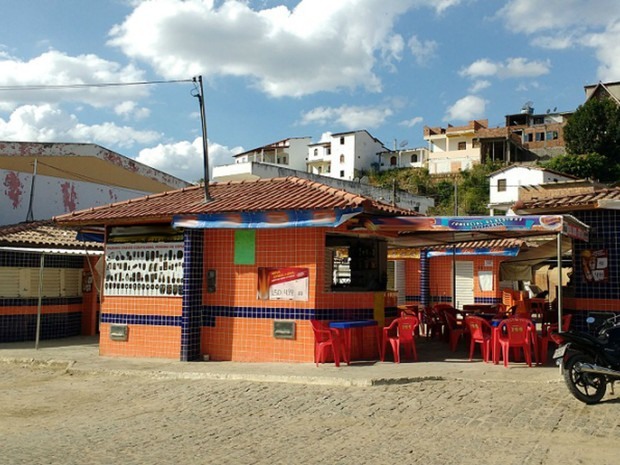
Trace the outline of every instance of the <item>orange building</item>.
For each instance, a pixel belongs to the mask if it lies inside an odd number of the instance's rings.
[[[360,338],[353,338],[352,358],[372,356],[365,351],[376,351],[377,326],[381,327],[386,319],[395,317],[398,294],[387,289],[389,277],[388,246],[425,247],[427,251],[420,257],[420,274],[415,273],[415,260],[405,267],[412,270],[407,282],[418,287],[422,305],[430,304],[432,295],[442,298],[449,294],[446,270],[451,257],[433,257],[432,246],[495,238],[561,233],[567,225],[563,217],[427,217],[319,183],[293,177],[211,184],[207,193],[200,185],[71,213],[55,218],[59,223],[72,226],[105,226],[106,263],[101,306],[100,353],[104,355],[179,358],[185,361],[199,359],[266,362],[312,362],[314,339],[309,320],[338,321],[376,320],[375,327],[362,328]],[[500,298],[496,275],[498,260],[477,258],[462,263],[472,267],[471,276],[479,285],[468,284],[475,296],[493,302]],[[405,299],[415,295],[415,291],[405,290]],[[463,291],[456,291],[457,304]]]
[[[361,226],[368,216],[418,215],[411,211],[398,208],[321,184],[297,178],[278,178],[253,181],[214,183],[209,188],[211,201],[206,202],[203,187],[197,186],[76,212],[55,218],[59,223],[70,225],[106,225],[106,270],[101,307],[100,350],[101,355],[166,357],[193,360],[208,355],[211,360],[278,362],[308,362],[313,360],[314,339],[309,320],[383,319],[386,311],[395,316],[395,301],[385,292],[387,276],[387,241]],[[353,353],[374,346],[375,331],[368,327],[360,347],[352,346]]]

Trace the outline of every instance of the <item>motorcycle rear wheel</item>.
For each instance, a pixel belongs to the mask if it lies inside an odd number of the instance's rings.
[[[564,379],[571,394],[580,401],[589,404],[594,404],[599,402],[605,395],[607,381],[604,375],[589,373],[584,373],[579,370],[579,366],[583,363],[594,363],[594,359],[586,354],[578,353],[569,358],[565,365],[564,374]]]

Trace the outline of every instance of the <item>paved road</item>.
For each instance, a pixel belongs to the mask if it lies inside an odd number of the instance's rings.
[[[600,405],[588,407],[571,398],[560,382],[521,383],[512,381],[430,380],[401,385],[360,387],[348,387],[221,380],[157,378],[138,374],[70,373],[60,368],[10,363],[0,363],[0,464],[409,464],[551,464],[619,464],[620,456],[620,405],[610,396]]]

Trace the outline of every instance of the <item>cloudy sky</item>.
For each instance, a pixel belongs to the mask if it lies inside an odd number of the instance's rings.
[[[614,0],[255,0],[0,0],[3,22],[0,32],[0,140],[93,142],[192,182],[202,177],[202,147],[198,100],[193,97],[194,84],[185,81],[201,74],[204,80],[211,166],[231,163],[233,154],[289,137],[311,136],[317,142],[324,133],[365,129],[388,146],[423,146],[423,126],[461,125],[472,119],[488,119],[491,126],[503,125],[506,114],[519,112],[525,102],[532,101],[536,112],[573,110],[584,101],[583,85],[620,80],[620,1]],[[86,84],[130,83],[159,80],[165,83],[142,86],[56,87]]]

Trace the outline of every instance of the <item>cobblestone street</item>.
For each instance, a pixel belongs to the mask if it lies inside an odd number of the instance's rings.
[[[454,464],[618,464],[620,431],[619,403],[610,395],[599,405],[586,407],[570,396],[562,382],[532,383],[503,381],[429,380],[399,385],[347,387],[223,380],[162,379],[150,376],[91,373],[72,374],[59,368],[0,363],[0,428],[3,464],[188,464],[376,464],[387,463]]]

